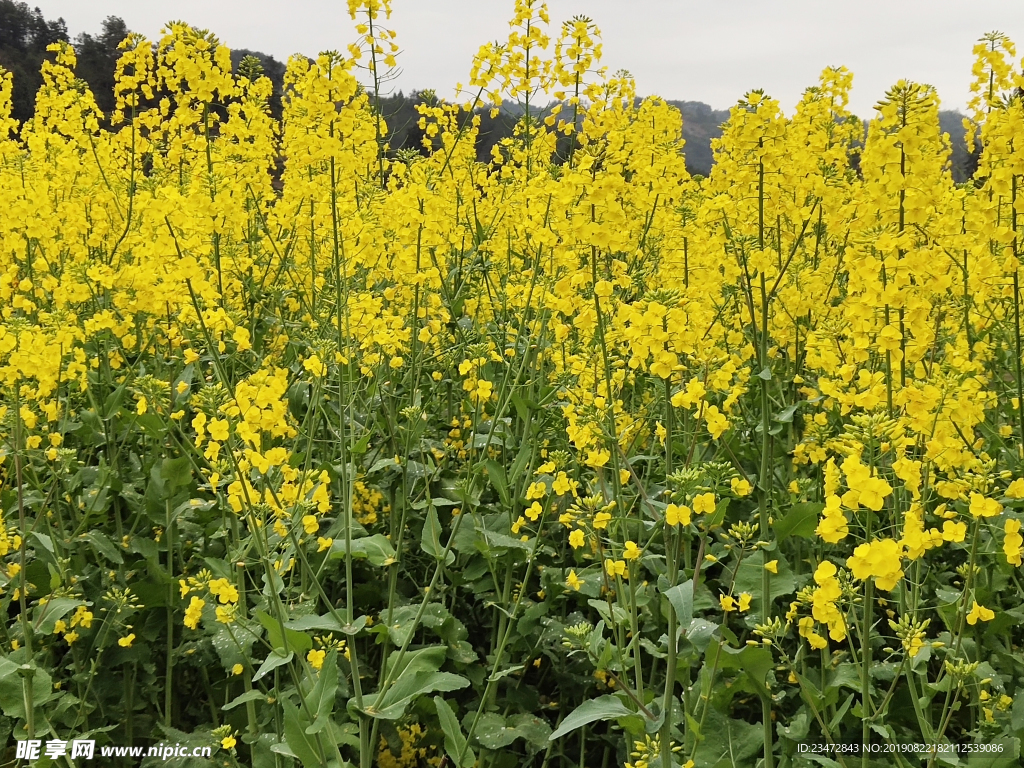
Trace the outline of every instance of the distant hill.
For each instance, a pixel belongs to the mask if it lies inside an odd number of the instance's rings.
[[[685,141],[684,149],[688,171],[692,174],[709,175],[713,163],[713,159],[710,145],[712,139],[722,136],[721,125],[729,119],[729,110],[717,110],[702,102],[669,100],[667,103],[679,109],[683,119],[683,137]]]
[[[711,140],[722,135],[722,125],[729,117],[729,110],[716,110],[701,101],[667,101],[681,111],[683,119],[683,134],[685,141],[686,164],[690,173],[709,174],[713,163],[713,159],[710,146]],[[960,184],[972,177],[976,166],[976,159],[966,146],[963,123],[964,115],[956,110],[941,110],[939,114],[940,129],[949,135],[952,149],[951,170],[954,181]],[[864,120],[865,134],[868,122]]]
[[[965,139],[965,130],[963,124],[965,116],[957,110],[940,110],[939,115],[940,129],[949,135],[952,147],[951,164],[952,175],[955,182],[960,183],[966,181],[972,177],[977,167],[977,155],[968,150]]]

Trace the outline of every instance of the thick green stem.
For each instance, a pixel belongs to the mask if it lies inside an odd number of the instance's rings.
[[[864,600],[862,608],[861,631],[861,656],[860,660],[861,684],[862,745],[866,745],[870,742],[872,709],[870,693],[871,678],[870,673],[872,652],[871,643],[871,628],[873,621],[872,609],[874,581],[869,576],[864,582]],[[870,510],[866,512],[865,530],[865,540],[870,542],[872,523],[872,514]],[[869,764],[869,754],[865,749],[862,753],[862,767],[866,768]]]
[[[770,517],[770,489],[771,451],[769,382],[771,378],[771,369],[768,354],[769,293],[763,269],[760,274],[761,314],[758,354],[761,421],[761,456],[758,495],[760,539],[767,542],[771,534]],[[764,751],[764,768],[774,768],[773,735],[771,727],[771,701],[762,698]],[[758,169],[758,234],[759,248],[763,251],[765,243],[764,207],[765,203],[765,173],[764,162],[760,159]],[[770,572],[765,568],[761,568],[761,609],[762,623],[767,624],[771,618]],[[780,268],[776,286],[782,279],[784,268]],[[763,152],[763,137],[759,142],[759,147]],[[778,245],[781,253],[781,240]]]

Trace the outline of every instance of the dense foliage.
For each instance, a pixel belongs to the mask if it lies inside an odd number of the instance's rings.
[[[275,766],[628,766],[938,765],[956,756],[900,751],[908,744],[1000,745],[984,765],[1016,765],[1024,723],[1021,582],[1024,470],[1019,267],[1024,116],[1012,43],[995,33],[978,44],[972,116],[984,148],[974,184],[954,184],[934,90],[901,80],[881,100],[867,133],[845,108],[853,76],[828,68],[789,117],[763,92],[748,92],[731,111],[708,179],[687,175],[678,111],[656,97],[637,102],[631,78],[599,69],[600,36],[590,19],[571,19],[550,40],[545,6],[518,0],[508,42],[480,48],[463,104],[420,103],[423,151],[388,152],[386,124],[373,96],[398,52],[384,0],[349,0],[359,38],[345,51],[289,61],[280,122],[269,113],[271,85],[252,56],[237,63],[212,35],[175,22],[156,45],[129,34],[116,67],[114,111],[102,115],[66,41],[54,44],[30,122],[11,119],[12,76],[0,84],[0,540],[0,733],[7,739],[95,738],[102,744],[217,744],[216,765]],[[517,103],[516,131],[480,163],[474,150],[481,110]],[[808,743],[900,747],[895,753],[801,752]],[[566,106],[537,114],[551,96]]]

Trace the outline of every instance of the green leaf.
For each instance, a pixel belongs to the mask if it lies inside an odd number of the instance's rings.
[[[834,730],[839,726],[854,700],[854,694],[850,693],[848,696],[842,706],[838,710],[829,725],[829,730]]]
[[[327,725],[329,717],[333,713],[338,686],[337,651],[333,650],[327,654],[321,669],[317,675],[315,684],[310,694],[307,698],[307,704],[314,715],[314,721],[306,730],[307,734],[316,734]]]
[[[373,565],[379,567],[390,564],[394,560],[395,551],[389,539],[381,534],[375,534],[371,536],[356,538],[351,540],[351,547],[352,557],[356,559],[366,559]],[[334,541],[327,559],[343,559],[346,554],[346,542],[342,539]]]
[[[97,530],[93,530],[83,535],[83,538],[93,545],[98,553],[115,564],[123,564],[123,558],[121,554],[109,538],[104,534]]]
[[[772,372],[770,366],[765,366],[756,376],[761,379],[765,381],[770,381],[772,378]]]
[[[516,715],[506,719],[495,713],[488,713],[481,716],[476,732],[477,737],[481,745],[488,749],[498,750],[521,738],[527,741],[532,751],[536,751],[545,747],[551,734],[551,728],[547,723],[534,715],[528,714]]]
[[[438,671],[447,658],[447,650],[444,646],[435,645],[408,652],[400,659],[399,654],[393,654],[388,657],[386,674],[394,679],[398,674]],[[394,666],[401,661],[397,669]]]
[[[36,553],[38,557],[48,563],[55,565],[60,565],[58,564],[52,540],[49,535],[37,532],[33,532],[29,534],[28,539],[36,544]]]
[[[300,631],[316,630],[344,632],[344,627],[330,613],[322,616],[316,615],[312,615],[302,616],[285,622],[285,628]],[[366,624],[366,616],[360,617],[362,626]],[[356,623],[361,623],[357,618]]]
[[[444,672],[412,672],[407,668],[396,681],[382,696],[378,696],[374,704],[366,709],[367,714],[379,719],[394,720],[401,717],[410,703],[419,696],[437,691],[446,692],[460,689],[470,685],[470,681],[462,676]]]
[[[746,592],[752,595],[755,606],[760,606],[761,589],[765,558],[763,550],[744,558],[737,571],[734,583],[734,594]],[[769,582],[771,598],[775,599],[793,593],[796,589],[796,579],[787,561],[781,555],[778,559],[776,574],[770,574]]]
[[[529,405],[519,394],[513,393],[510,399],[520,419],[525,422],[529,422]]]
[[[508,474],[508,479],[509,483],[514,485],[522,473],[526,468],[532,452],[529,441],[524,441],[512,465]]]
[[[292,660],[294,654],[291,650],[286,654],[275,648],[262,664],[254,676],[252,682],[257,681],[275,669],[286,664]]]
[[[467,747],[465,738],[455,714],[450,705],[440,696],[435,696],[434,700],[440,725],[444,734],[444,740],[445,752],[456,768],[467,768],[473,766],[477,761],[472,749]],[[459,761],[459,755],[463,756],[461,765]]]
[[[621,718],[635,715],[622,702],[618,697],[611,695],[605,695],[586,701],[578,707],[564,719],[557,729],[548,738],[552,741],[578,728],[595,721]]]
[[[486,679],[490,682],[496,682],[508,676],[516,673],[525,668],[525,665],[521,664],[516,664],[493,674]]]
[[[1024,728],[1024,697],[1019,696],[1014,698],[1014,700],[1011,711],[1011,727],[1014,731],[1018,731]]]
[[[103,409],[104,413],[103,418],[108,419],[112,418],[121,406],[126,394],[127,388],[127,383],[122,383],[106,398]]]
[[[783,518],[774,522],[772,529],[778,542],[782,541],[791,536],[797,536],[803,538],[814,538],[819,516],[824,507],[823,503],[813,502],[804,502],[793,505]]]
[[[550,726],[546,721],[535,715],[526,713],[511,716],[508,722],[523,739],[529,744],[531,749],[535,751],[545,748],[552,730]]]
[[[266,701],[266,695],[260,691],[255,689],[242,693],[230,702],[222,707],[223,710],[230,710],[236,707],[251,701]]]
[[[27,671],[8,658],[0,657],[0,708],[7,717],[25,719],[26,715],[23,681],[23,673]],[[34,667],[31,673],[33,698],[33,708],[38,712],[40,706],[56,698],[52,685],[51,676],[42,668]]]
[[[410,635],[421,625],[433,629],[438,629],[451,615],[444,606],[435,603],[425,606],[419,620],[419,626],[415,622],[417,613],[419,613],[419,605],[400,606],[393,611],[388,631],[391,640],[398,647],[404,646]]]
[[[480,717],[476,732],[476,736],[480,744],[484,747],[491,750],[498,750],[512,743],[518,737],[513,728],[507,727],[504,717],[496,713],[485,713]]]
[[[478,549],[488,550],[493,549],[519,549],[528,551],[530,548],[529,544],[517,538],[504,534],[499,533],[486,529],[480,529],[479,532],[483,539],[484,547],[482,548],[478,545]]]
[[[708,707],[707,716],[703,718],[703,735],[708,739],[702,748],[707,762],[701,760],[697,765],[714,766],[730,766],[751,765],[754,761],[748,759],[763,749],[763,731],[761,725],[731,718],[720,712],[714,706]]]
[[[693,617],[693,598],[694,590],[692,579],[682,584],[677,585],[665,591],[664,594],[674,608],[677,620],[677,626],[688,627]]]
[[[190,484],[192,477],[190,459],[186,456],[174,459],[166,458],[162,460],[160,467],[160,476],[169,489],[174,489],[186,486]]]
[[[295,651],[301,655],[312,648],[312,639],[307,635],[301,632],[286,628],[283,637],[280,623],[264,611],[258,610],[256,616],[260,623],[267,631],[271,646],[276,650],[284,651],[286,647],[285,642],[286,638],[288,650]]]
[[[421,546],[424,552],[439,561],[445,554],[445,549],[441,542],[442,528],[435,508],[431,506],[428,510],[423,526],[421,537]],[[451,565],[455,559],[454,552],[448,551],[445,565]]]
[[[721,669],[735,669],[743,672],[749,676],[755,683],[759,693],[763,695],[769,695],[765,686],[767,674],[771,669],[773,664],[771,652],[762,646],[748,646],[738,649],[723,645],[722,652],[719,656],[718,662]]]
[[[799,406],[799,402],[782,409],[779,413],[774,416],[774,421],[782,423],[791,423],[795,414]]]
[[[489,459],[484,462],[484,465],[487,470],[488,480],[498,493],[503,507],[507,508],[511,507],[511,501],[509,495],[507,479],[504,467],[493,459]]]
[[[797,742],[799,742],[806,738],[810,728],[809,718],[807,712],[801,711],[794,717],[790,719],[788,726],[784,726],[781,721],[777,723],[777,731],[779,736]]]
[[[607,600],[589,599],[588,604],[595,609],[604,621],[610,626],[624,625],[629,623],[630,617],[626,610],[616,603],[612,603],[610,609]]]
[[[210,639],[216,651],[225,670],[230,670],[236,664],[246,664],[251,658],[252,647],[259,639],[259,630],[240,623],[229,625],[217,623],[216,628],[211,634]],[[150,602],[144,600],[144,604],[149,608]],[[166,594],[166,589],[161,590]]]
[[[283,699],[282,704],[285,716],[285,741],[288,747],[300,761],[304,768],[322,768],[323,762],[318,758],[312,742],[305,732],[306,725],[299,710],[289,700]]]
[[[149,413],[136,416],[135,421],[136,426],[140,427],[146,434],[154,438],[161,439],[165,436],[166,428],[166,422],[158,415],[154,413]]]
[[[35,633],[46,635],[52,634],[57,621],[63,618],[69,613],[80,605],[85,605],[82,600],[70,598],[56,598],[34,608],[33,629]]]
[[[396,463],[394,457],[380,458],[366,470],[366,474],[371,475],[377,472],[386,469],[398,471],[402,465]]]
[[[694,618],[687,629],[685,636],[698,651],[703,652],[706,650],[714,633],[720,626],[700,618]]]

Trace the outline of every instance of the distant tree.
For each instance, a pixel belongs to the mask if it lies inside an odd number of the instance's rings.
[[[279,120],[282,115],[282,97],[284,85],[284,77],[287,65],[279,61],[272,56],[261,52],[244,49],[231,49],[231,56],[232,68],[237,73],[239,64],[244,57],[251,56],[259,60],[264,74],[272,82],[272,92],[269,105],[272,115]]]
[[[39,8],[30,8],[26,3],[13,0],[0,0],[0,65],[13,74],[12,116],[21,121],[29,120],[34,113],[35,95],[42,83],[40,71],[42,62],[47,55],[46,47],[51,43],[68,40],[66,25],[62,18],[49,22],[43,17]]]
[[[112,112],[115,106],[114,95],[114,76],[116,63],[120,55],[119,45],[130,32],[125,23],[120,17],[110,16],[102,22],[102,31],[96,36],[81,32],[75,39],[74,44],[78,61],[76,74],[89,84],[99,107],[106,115]]]

